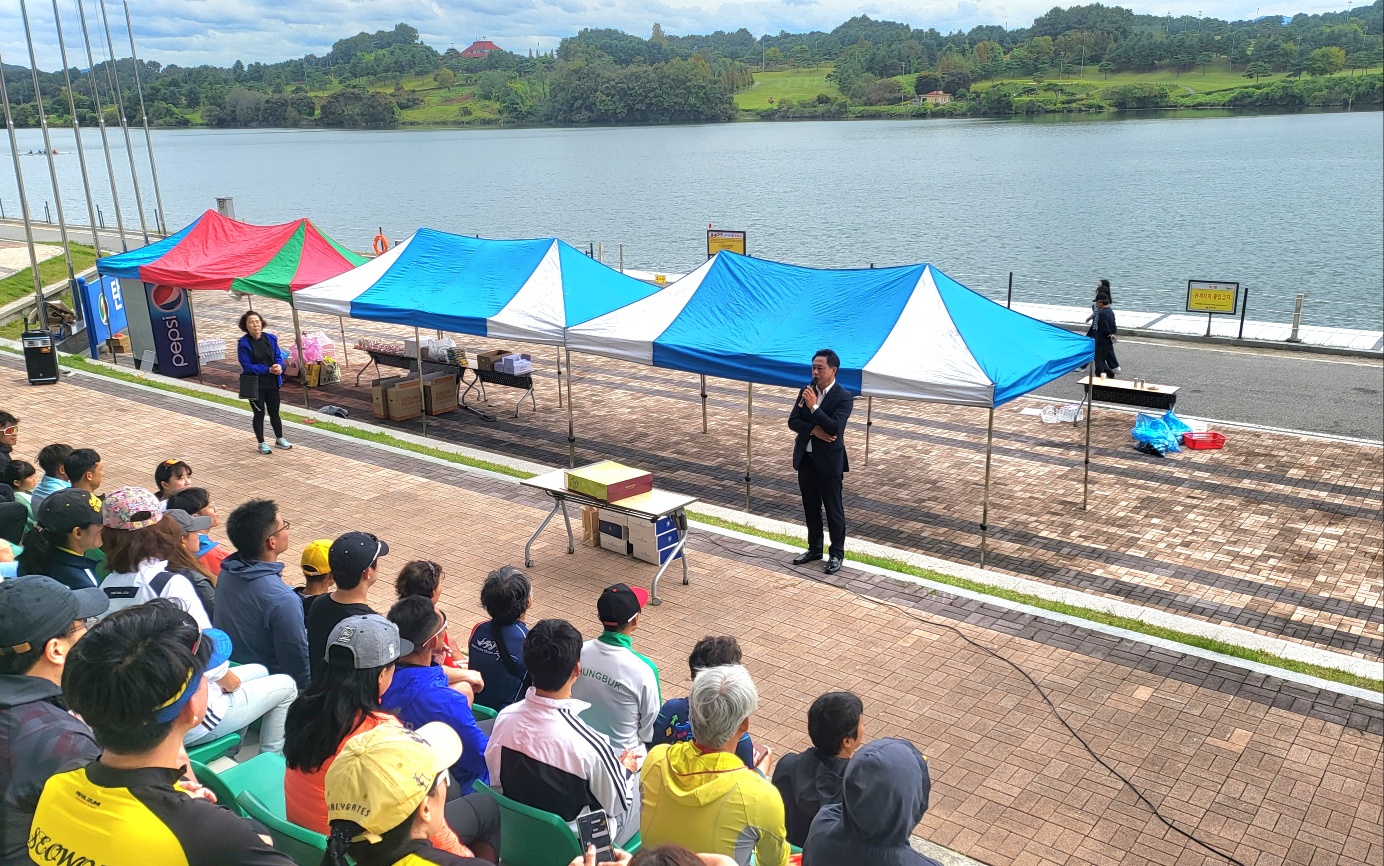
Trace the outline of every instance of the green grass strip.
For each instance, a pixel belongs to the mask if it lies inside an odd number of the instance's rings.
[[[34,295],[33,272],[32,267],[27,267],[0,280],[0,304],[6,304],[24,297]],[[65,257],[61,254],[39,263],[40,279],[44,287],[67,279],[68,275]],[[69,242],[74,269],[79,274],[93,266],[96,258],[92,246]],[[53,244],[52,246],[61,248],[61,244]]]
[[[1384,693],[1384,680],[1370,679],[1332,668],[1302,662],[1204,637],[1150,624],[1141,620],[1102,612],[945,574],[895,559],[868,554],[847,552],[849,560],[1041,609],[1146,635],[1269,666],[1292,671],[1375,692]],[[403,440],[383,431],[369,431],[336,424],[285,410],[282,415],[288,420],[341,435],[520,479],[531,478],[536,474],[509,466]],[[236,408],[243,408],[243,400],[182,387],[135,372],[95,364],[80,356],[63,354],[59,360],[63,366],[163,391]],[[702,523],[790,545],[801,545],[801,538],[738,523],[690,510],[689,517]]]

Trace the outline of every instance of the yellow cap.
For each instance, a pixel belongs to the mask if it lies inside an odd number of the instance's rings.
[[[305,575],[310,579],[314,579],[330,575],[331,571],[328,556],[331,544],[331,539],[321,539],[310,542],[302,553],[301,562],[301,567]]]
[[[353,821],[365,829],[364,839],[376,844],[382,835],[408,821],[433,788],[439,774],[449,769],[462,755],[462,744],[456,732],[445,722],[431,722],[413,731],[387,723],[347,740],[325,775],[324,784],[329,821],[342,819]]]

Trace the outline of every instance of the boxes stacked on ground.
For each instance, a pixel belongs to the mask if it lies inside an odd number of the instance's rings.
[[[612,502],[651,491],[653,487],[652,473],[624,466],[611,460],[566,471],[566,481],[568,489],[603,501]]]
[[[679,534],[675,520],[671,517],[664,517],[652,522],[630,518],[627,524],[627,535],[630,546],[631,555],[640,560],[660,566],[671,557],[679,539]],[[676,556],[682,556],[682,551],[678,551]]]
[[[605,549],[625,555],[629,555],[630,551],[628,539],[628,519],[626,515],[604,509],[600,509],[598,513],[598,521],[600,546]]]
[[[375,417],[394,420],[407,420],[419,417],[423,411],[423,397],[421,381],[411,376],[373,380],[372,385],[372,406]]]
[[[459,406],[459,392],[455,375],[445,372],[424,375],[422,383],[425,412],[430,415],[438,415],[456,410]]]
[[[396,376],[373,380],[371,384],[373,414],[377,418],[386,419],[390,417],[389,410],[388,391],[397,384],[404,381],[406,377]]]

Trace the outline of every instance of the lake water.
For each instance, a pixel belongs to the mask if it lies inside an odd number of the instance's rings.
[[[349,247],[366,250],[379,227],[398,239],[419,226],[499,238],[557,236],[582,247],[604,240],[606,261],[614,265],[622,242],[628,267],[684,272],[703,260],[705,225],[746,230],[751,255],[802,264],[847,268],[929,261],[971,286],[1001,299],[1012,269],[1017,300],[1086,304],[1098,277],[1111,279],[1117,308],[1179,311],[1188,278],[1239,281],[1250,290],[1249,318],[1284,321],[1290,318],[1295,294],[1307,294],[1306,323],[1384,328],[1384,125],[1378,112],[1255,116],[761,123],[643,128],[347,131],[315,130],[155,131],[155,148],[170,230],[183,226],[222,195],[234,196],[238,218],[267,224],[307,215]],[[57,157],[68,219],[87,221],[76,156]],[[37,215],[53,196],[44,158],[23,156],[26,184]],[[86,130],[88,159],[108,226],[114,224],[98,133]],[[127,225],[135,223],[128,164],[117,128],[112,136]],[[7,164],[0,172],[0,197],[8,216],[18,215],[14,180]],[[154,208],[141,132],[135,138],[147,212]],[[43,147],[38,130],[22,130],[20,150]],[[56,146],[73,150],[70,130],[52,130]]]

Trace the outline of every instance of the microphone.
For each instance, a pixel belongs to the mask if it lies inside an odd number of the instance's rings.
[[[817,391],[816,384],[815,379],[809,381],[805,387],[812,388],[815,394]],[[800,396],[796,406],[800,407],[800,408],[804,406],[804,402],[800,392]]]

